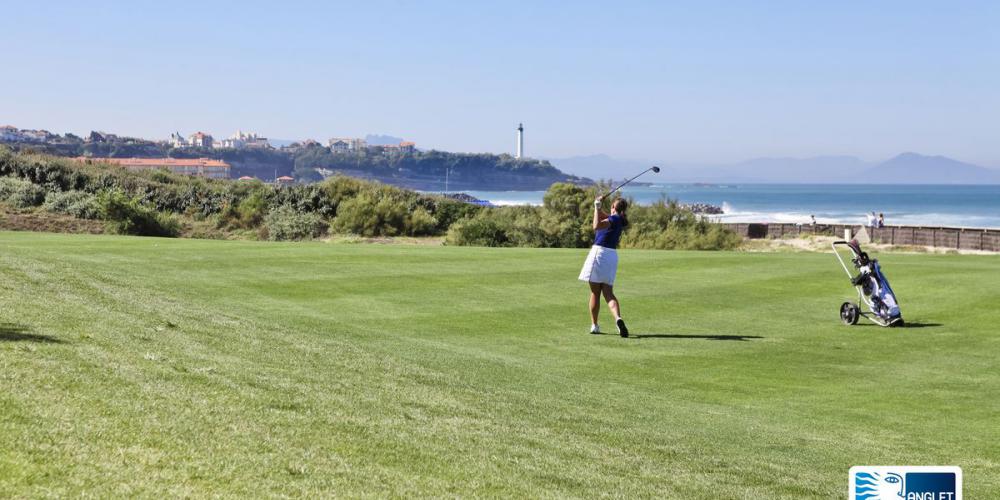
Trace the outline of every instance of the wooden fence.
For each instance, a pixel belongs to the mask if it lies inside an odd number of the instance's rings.
[[[887,226],[880,228],[864,227],[872,242],[899,245],[911,245],[1000,252],[1000,230],[991,229],[911,226]],[[752,223],[722,223],[722,225],[746,238],[754,239],[767,238],[780,238],[788,236],[811,235],[845,236],[845,229],[850,229],[853,234],[857,234],[861,227],[857,225],[827,224]]]

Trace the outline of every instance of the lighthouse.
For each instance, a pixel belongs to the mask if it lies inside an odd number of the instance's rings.
[[[523,123],[520,123],[517,129],[517,135],[516,158],[520,160],[523,156]]]

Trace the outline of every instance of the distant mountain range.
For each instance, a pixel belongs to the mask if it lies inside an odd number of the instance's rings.
[[[381,134],[367,134],[365,138],[367,144],[372,145],[397,145],[404,141],[404,138]]]
[[[866,162],[854,156],[821,156],[809,158],[758,158],[732,164],[712,165],[682,165],[660,164],[662,171],[658,177],[658,181],[679,182],[745,183],[865,183],[888,184],[1000,184],[1000,169],[989,168],[959,161],[942,156],[929,156],[908,152],[882,162]],[[549,159],[554,166],[567,173],[598,179],[624,179],[657,163],[652,161],[615,159],[603,154],[560,159]]]
[[[980,166],[959,161],[942,156],[925,156],[914,153],[904,153],[869,169],[865,173],[871,176],[879,176],[889,179],[900,179],[894,182],[917,184],[1000,184],[1000,170]]]

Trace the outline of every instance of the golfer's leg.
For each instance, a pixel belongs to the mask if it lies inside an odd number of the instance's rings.
[[[621,318],[620,308],[619,303],[616,297],[613,292],[613,286],[605,284],[602,287],[602,291],[605,299],[613,315],[616,320]]]
[[[611,285],[604,285],[602,291],[607,302],[615,318],[615,323],[621,336],[625,338],[629,337],[629,331],[625,324],[624,320],[621,318],[620,305],[614,293]]]
[[[589,282],[589,284],[591,291],[589,302],[590,313],[592,321],[592,325],[597,325],[600,308],[599,300],[601,292],[602,284],[599,283]]]

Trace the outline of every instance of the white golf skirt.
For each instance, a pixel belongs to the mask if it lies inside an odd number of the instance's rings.
[[[597,283],[604,283],[609,285],[613,285],[615,279],[618,261],[617,253],[615,249],[594,245],[590,250],[579,276],[579,280]]]

